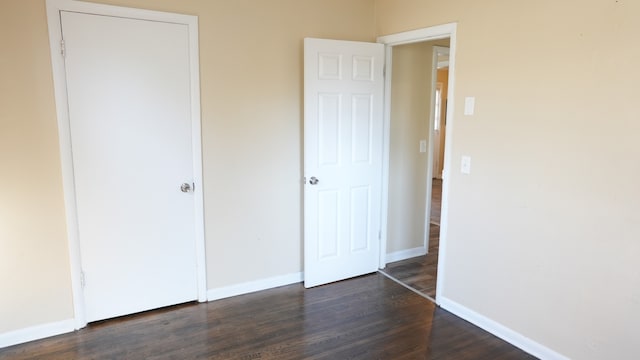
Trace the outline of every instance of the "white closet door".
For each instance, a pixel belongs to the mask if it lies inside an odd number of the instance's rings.
[[[193,192],[181,192],[181,184],[193,183],[193,156],[191,138],[189,44],[187,25],[62,11],[61,22],[66,51],[65,62],[81,257],[85,282],[84,291],[87,321],[94,321],[185,302],[197,299],[196,247],[194,201]]]

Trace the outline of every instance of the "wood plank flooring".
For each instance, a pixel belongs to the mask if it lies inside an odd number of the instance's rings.
[[[0,359],[267,359],[467,359],[480,360],[535,359],[529,355],[486,332],[436,306],[431,302],[378,273],[305,290],[301,283],[202,304],[187,304],[95,323],[80,331],[6,348],[0,350]]]

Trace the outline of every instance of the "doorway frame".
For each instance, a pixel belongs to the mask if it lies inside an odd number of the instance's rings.
[[[190,107],[192,126],[192,133],[193,175],[196,188],[194,192],[195,229],[197,280],[197,301],[202,302],[206,301],[206,270],[204,224],[204,204],[203,199],[201,125],[198,26],[197,16],[179,14],[132,8],[69,0],[46,0],[46,7],[57,121],[65,207],[74,319],[74,326],[76,330],[87,326],[83,282],[78,224],[78,212],[76,201],[67,90],[67,82],[64,62],[60,11],[79,12],[98,15],[121,17],[144,20],[167,22],[186,25],[189,33],[190,85]]]
[[[442,202],[440,226],[440,237],[438,265],[438,280],[436,286],[436,304],[440,304],[444,287],[448,221],[448,201],[451,176],[449,176],[452,166],[452,154],[454,114],[455,63],[457,22],[445,24],[388,35],[378,37],[377,42],[385,45],[385,64],[386,72],[384,89],[384,123],[382,189],[382,209],[379,268],[382,269],[386,267],[386,258],[388,222],[389,188],[390,129],[391,123],[391,88],[393,47],[395,46],[437,40],[445,38],[450,38],[449,79],[449,85],[447,93],[448,103],[446,114],[448,130],[445,134],[445,146],[442,193]],[[433,131],[428,132],[429,147],[427,173],[428,185],[431,184],[433,172]],[[428,224],[430,217],[430,204],[428,203],[425,220]],[[431,188],[427,186],[427,199],[431,198]]]

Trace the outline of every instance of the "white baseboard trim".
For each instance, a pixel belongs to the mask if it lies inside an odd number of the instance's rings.
[[[207,297],[208,301],[216,300],[235,296],[254,292],[268,289],[300,282],[304,279],[302,272],[289,274],[263,279],[218,288],[207,290]]]
[[[543,360],[569,360],[569,358],[556,352],[549,348],[532,340],[521,334],[516,332],[511,329],[472,310],[462,305],[443,296],[438,298],[439,304],[442,308],[504,340],[511,344],[536,357]]]
[[[38,325],[16,330],[3,333],[0,334],[0,348],[2,348],[35,340],[41,339],[74,331],[75,329],[75,319],[69,319],[62,321]]]
[[[398,251],[391,253],[386,254],[386,262],[389,263],[403,260],[427,254],[427,250],[424,246]]]

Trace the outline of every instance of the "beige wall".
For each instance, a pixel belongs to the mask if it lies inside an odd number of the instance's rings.
[[[387,254],[424,246],[427,172],[427,153],[419,153],[419,140],[428,140],[431,103],[431,98],[433,51],[433,43],[421,43],[397,46],[393,48],[392,74],[389,170],[389,196],[387,232]]]
[[[198,15],[199,19],[202,113],[204,190],[208,289],[302,271],[302,46],[304,37],[313,37],[371,41],[375,39],[372,0],[339,1],[253,0],[180,1],[172,0],[101,0],[102,3]]]
[[[72,318],[72,306],[64,208],[56,120],[44,1],[5,1],[0,4],[0,43],[3,47],[0,59],[0,334],[9,330]]]
[[[640,321],[640,195],[639,126],[637,106],[640,54],[636,35],[640,33],[640,2],[592,0],[490,1],[376,0],[378,35],[383,35],[450,22],[458,21],[455,93],[454,133],[446,262],[444,296],[572,359],[634,359],[639,357],[637,325]],[[476,114],[472,117],[461,116],[465,96],[476,96]],[[464,176],[459,173],[461,155],[472,156],[472,174]]]
[[[272,0],[268,1],[246,0],[106,0],[98,2],[199,15],[205,207],[208,289],[302,271],[302,187],[302,46],[304,36],[369,41],[375,40],[373,0]],[[73,317],[62,185],[44,0],[3,0],[0,4],[0,37],[3,48],[0,67],[1,105],[0,154],[2,169],[0,180],[0,288],[0,333]]]

